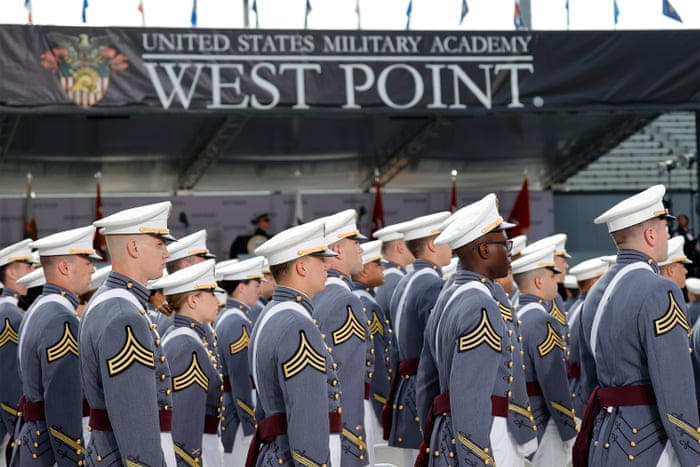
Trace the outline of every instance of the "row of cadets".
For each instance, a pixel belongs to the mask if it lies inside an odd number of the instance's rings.
[[[369,401],[364,402],[371,407],[365,413],[365,424],[368,435],[366,441],[370,455],[377,440],[376,436],[381,432],[381,414],[389,392],[393,363],[391,359],[391,349],[393,332],[385,311],[380,307],[375,298],[375,287],[379,287],[384,284],[384,269],[382,265],[382,240],[376,240],[361,244],[363,269],[359,274],[353,274],[353,293],[359,297],[368,319],[371,335],[370,339],[373,345],[370,352],[374,357],[373,373],[370,377]]]
[[[280,232],[257,248],[256,254],[267,258],[271,272],[277,284],[271,299],[254,325],[249,346],[249,362],[258,397],[256,411],[258,423],[245,466],[268,465],[294,466],[299,465],[340,465],[340,433],[343,427],[338,383],[335,373],[337,366],[333,361],[319,329],[312,320],[313,298],[324,289],[329,265],[323,259],[337,256],[337,252],[329,251],[324,234],[326,229],[325,223],[315,221]]]
[[[86,464],[91,465],[101,462],[131,465],[176,465],[172,436],[172,395],[170,370],[159,336],[146,315],[146,305],[150,294],[145,285],[148,281],[160,278],[168,255],[166,243],[174,240],[166,226],[171,208],[171,202],[162,202],[121,211],[94,222],[105,236],[112,261],[112,270],[104,284],[91,299],[80,322],[79,348],[83,388],[90,407],[90,426],[92,430],[86,456]]]
[[[2,328],[0,332],[0,367],[3,377],[0,381],[0,465],[5,464],[6,454],[5,450],[10,437],[13,433],[18,411],[17,403],[21,395],[22,389],[17,357],[18,332],[24,311],[19,306],[19,298],[27,293],[27,285],[18,284],[16,281],[31,271],[33,267],[31,250],[28,245],[32,242],[29,238],[0,249],[0,281],[3,285],[2,296],[0,296],[0,324]]]
[[[495,279],[495,282],[502,286],[506,294],[512,310],[516,310],[519,306],[519,301],[520,291],[518,285],[513,278],[512,270],[509,268],[508,275],[502,278]],[[508,240],[512,241],[511,258],[511,262],[519,258],[526,245],[527,237],[524,233]]]
[[[19,408],[22,418],[15,431],[14,450],[11,465],[74,465],[83,463],[85,452],[82,433],[83,396],[80,387],[80,367],[77,338],[79,322],[75,312],[79,302],[78,296],[88,290],[94,269],[92,259],[101,259],[92,247],[95,227],[88,226],[58,233],[30,243],[29,248],[37,248],[46,281],[41,296],[37,298],[24,316],[19,331],[18,357],[22,386]]]
[[[274,289],[275,283],[271,273],[269,265],[266,259],[264,258],[262,270],[263,278],[260,285],[260,293],[256,303],[250,307],[250,311],[248,317],[253,325],[271,297]]]
[[[696,465],[700,449],[700,432],[688,337],[689,327],[685,313],[682,292],[676,284],[658,274],[658,262],[666,260],[668,240],[667,221],[673,218],[663,206],[664,185],[657,185],[620,202],[596,218],[595,224],[605,223],[618,249],[616,264],[591,288],[580,313],[580,346],[584,391],[591,394],[585,412],[581,431],[574,450],[574,466],[617,466],[633,461],[638,465]]]
[[[210,346],[211,335],[208,324],[215,320],[219,309],[219,302],[214,293],[217,289],[213,260],[209,259],[178,270],[154,283],[154,288],[162,288],[173,314],[173,324],[164,337],[162,344],[172,372],[172,394],[174,407],[172,425],[172,435],[178,464],[183,467],[201,465],[212,467],[223,466],[223,450],[217,435],[221,408],[222,382],[217,363],[217,359]]]
[[[436,245],[435,240],[440,232],[439,225],[450,216],[450,212],[440,212],[419,217],[405,223],[402,228],[406,245],[416,259],[413,265],[413,270],[401,278],[392,295],[389,309],[398,353],[398,370],[395,376],[383,416],[384,437],[389,445],[403,450],[404,464],[409,465],[415,461],[422,440],[421,429],[421,421],[416,406],[415,378],[421,351],[426,323],[444,283],[442,276],[441,267],[448,265],[451,258],[450,248],[446,245]]]
[[[555,246],[550,246],[525,254],[512,263],[513,275],[521,290],[520,305],[517,314],[523,339],[525,374],[530,403],[537,428],[538,440],[538,447],[532,459],[533,466],[568,465],[578,426],[569,389],[565,357],[565,347],[557,325],[557,321],[545,308],[545,303],[554,300],[557,295],[557,276],[561,271],[555,266]]]
[[[668,240],[667,256],[666,260],[658,262],[660,275],[669,279],[682,289],[685,285],[687,270],[684,265],[687,264],[692,264],[692,260],[688,259],[683,250],[684,244],[684,237],[673,237]]]
[[[576,301],[572,303],[567,316],[569,327],[572,331],[568,344],[569,357],[567,364],[567,372],[569,380],[569,387],[575,411],[578,417],[582,417],[587,400],[582,396],[581,383],[581,375],[579,335],[576,331],[579,325],[580,312],[591,288],[597,281],[610,267],[610,262],[601,257],[597,257],[583,261],[570,269],[570,274],[574,279],[580,292]]]
[[[384,284],[376,288],[376,300],[380,307],[388,313],[390,306],[391,298],[395,288],[399,281],[407,272],[406,267],[410,265],[415,261],[415,257],[407,247],[402,229],[406,223],[400,223],[391,225],[378,230],[373,233],[374,238],[382,241],[382,253],[384,264]]]
[[[226,465],[244,465],[248,449],[255,427],[255,408],[249,362],[249,343],[253,324],[249,318],[250,309],[257,301],[260,292],[264,258],[258,256],[238,262],[228,262],[216,268],[217,273],[220,277],[220,284],[227,294],[225,307],[214,324],[221,351],[224,394],[224,410],[222,414],[221,439],[224,449],[224,458]]]
[[[687,304],[687,310],[689,325],[693,328],[697,322],[700,315],[700,278],[686,278],[685,285],[690,299],[691,297],[690,303]]]
[[[512,373],[512,342],[495,297],[494,278],[506,276],[509,266],[510,243],[503,230],[513,225],[504,222],[498,212],[495,194],[490,194],[481,200],[461,210],[458,219],[454,219],[434,241],[435,245],[443,245],[456,252],[461,264],[452,286],[441,297],[428,321],[418,377],[418,391],[419,413],[424,414],[426,447],[416,465],[446,466],[451,465],[522,465],[522,459],[515,442],[506,431]],[[430,374],[431,365],[437,369],[438,383],[436,387]]]
[[[337,365],[337,376],[342,393],[341,404],[343,408],[342,457],[343,466],[358,466],[367,465],[372,454],[367,450],[374,446],[368,444],[369,439],[364,420],[364,402],[369,396],[369,374],[372,370],[374,363],[373,355],[369,352],[372,347],[368,321],[359,298],[352,292],[352,275],[360,273],[363,268],[359,240],[367,240],[358,230],[356,224],[356,213],[354,209],[349,209],[314,221],[325,223],[328,248],[338,254],[325,260],[329,267],[326,287],[313,298],[314,308],[312,315],[322,334],[334,361]]]

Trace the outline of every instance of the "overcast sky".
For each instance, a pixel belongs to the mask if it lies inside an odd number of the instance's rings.
[[[462,0],[413,0],[412,29],[433,30],[513,30],[513,0],[468,0],[469,12],[462,25],[459,24]],[[670,0],[685,23],[681,24],[662,15],[662,0],[618,0],[620,14],[617,29],[674,29],[685,28],[700,29],[700,0]],[[137,9],[139,0],[89,0],[86,26],[141,26],[141,16]],[[313,7],[308,19],[309,29],[357,29],[356,0],[310,0]],[[405,29],[408,0],[360,0],[362,29]],[[257,0],[258,4],[260,27],[274,29],[302,29],[304,24],[305,0]],[[614,29],[613,0],[570,0],[570,29]],[[243,0],[198,0],[198,27],[243,28]],[[170,27],[190,27],[191,0],[144,0],[147,26]],[[83,0],[32,0],[34,23],[80,26]],[[565,0],[531,0],[533,13],[533,29],[567,29]],[[27,16],[23,0],[1,0],[0,5],[0,23],[26,24]],[[255,25],[255,16],[251,11],[251,24]]]

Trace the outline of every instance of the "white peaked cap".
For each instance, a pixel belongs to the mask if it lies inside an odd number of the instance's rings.
[[[46,280],[43,268],[38,268],[23,276],[17,280],[17,284],[25,284],[29,288],[31,288],[46,285]]]
[[[218,288],[214,270],[215,261],[210,259],[179,270],[163,278],[156,280],[152,285],[152,289],[163,289],[163,295],[170,295],[201,290],[215,290]]]
[[[10,245],[0,250],[0,267],[13,262],[18,262],[18,261],[31,263],[35,262],[31,249],[29,246],[33,241],[30,239],[26,239]]]
[[[256,256],[222,267],[216,266],[216,274],[221,280],[234,281],[239,281],[255,279],[261,280],[263,277],[263,269],[264,257],[260,256]]]
[[[459,258],[457,257],[452,257],[450,263],[446,266],[441,268],[442,273],[443,277],[444,280],[448,280],[454,273],[456,273],[459,262]]]
[[[579,288],[577,280],[573,275],[567,274],[564,279],[563,283],[565,288],[570,289],[577,289]]]
[[[201,230],[181,238],[175,242],[170,243],[167,248],[170,256],[166,261],[168,263],[191,256],[200,256],[209,259],[215,258],[215,255],[211,254],[207,247],[207,233],[205,229]]]
[[[544,268],[550,269],[557,273],[561,272],[556,268],[554,260],[555,249],[552,245],[550,247],[537,250],[522,256],[511,263],[512,273],[515,275],[534,270]]]
[[[270,267],[269,262],[267,258],[264,258],[262,271],[263,269],[263,274],[270,274]]]
[[[685,241],[684,237],[680,236],[676,236],[669,239],[667,249],[668,255],[666,260],[657,264],[660,266],[665,266],[673,263],[677,263],[692,264],[692,261],[688,259],[684,252],[684,249],[683,249]]]
[[[603,213],[593,220],[596,224],[607,223],[608,231],[612,233],[640,223],[656,217],[664,217],[668,219],[675,219],[663,205],[663,197],[665,193],[665,189],[664,185],[655,185],[635,195],[625,199]]]
[[[567,253],[566,248],[567,235],[563,233],[553,235],[549,236],[532,243],[523,249],[521,253],[523,255],[527,255],[538,250],[545,248],[554,247],[555,249],[555,256],[563,256],[570,259],[572,257]]]
[[[255,255],[266,256],[271,267],[272,266],[294,260],[307,255],[312,255],[328,257],[337,255],[334,251],[328,250],[328,246],[325,235],[325,223],[319,220],[311,222],[290,228],[279,233],[259,246],[255,251]]]
[[[599,258],[612,266],[612,265],[616,264],[617,258],[617,256],[615,255],[604,255],[606,256],[602,256]]]
[[[404,238],[404,234],[402,230],[405,226],[406,222],[402,222],[386,226],[377,230],[371,235],[376,239],[386,242],[402,239]]]
[[[227,301],[227,295],[225,291],[219,291],[219,289],[216,289],[214,293],[215,293],[215,295],[219,301],[219,306],[225,306]]]
[[[696,295],[700,295],[700,279],[698,278],[686,278],[685,285],[688,291],[692,294]]]
[[[92,275],[90,285],[90,290],[95,290],[99,288],[105,281],[107,277],[112,270],[112,266],[108,265],[100,268],[95,271]]]
[[[602,276],[610,267],[611,263],[601,257],[596,257],[581,262],[569,269],[569,275],[574,276],[577,282],[581,282],[585,280]]]
[[[148,234],[158,236],[166,240],[173,241],[176,239],[170,235],[167,223],[171,208],[171,201],[156,203],[123,210],[101,219],[92,224],[101,229],[100,232],[104,235],[133,234]]]
[[[362,259],[363,265],[379,260],[383,259],[382,252],[381,253],[382,241],[380,240],[374,240],[361,244],[362,255]]]
[[[232,264],[238,263],[240,260],[236,258],[232,259],[228,259],[220,261],[215,264],[216,269],[223,268],[228,266]]]
[[[514,225],[504,221],[498,210],[498,203],[496,195],[491,193],[480,200],[464,207],[458,211],[452,221],[438,237],[435,242],[437,245],[442,244],[448,244],[453,251],[493,231],[498,231],[513,227]]]
[[[359,240],[368,240],[365,236],[360,233],[356,225],[357,212],[353,209],[349,209],[318,219],[313,222],[324,222],[326,227],[325,236],[329,246],[345,238],[351,238]]]
[[[80,255],[85,255],[98,260],[102,259],[96,252],[93,246],[95,227],[91,225],[84,227],[78,228],[56,233],[32,242],[28,247],[36,249],[40,257],[45,256]]]
[[[527,236],[524,234],[522,234],[517,236],[510,239],[513,243],[513,247],[511,253],[513,256],[521,254],[525,248],[527,243]]]
[[[404,240],[408,241],[432,236],[440,233],[439,227],[445,219],[447,219],[451,214],[447,211],[440,212],[418,217],[404,223],[403,228]]]

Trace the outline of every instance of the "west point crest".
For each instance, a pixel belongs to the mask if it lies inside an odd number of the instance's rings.
[[[81,107],[86,108],[94,106],[103,98],[109,87],[111,73],[122,71],[128,67],[127,57],[116,50],[113,45],[116,41],[113,36],[105,35],[91,38],[88,34],[81,34],[74,36],[52,31],[46,34],[50,40],[55,46],[41,55],[41,66],[59,75],[61,87],[68,98]]]

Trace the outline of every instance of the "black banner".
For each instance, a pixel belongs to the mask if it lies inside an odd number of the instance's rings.
[[[248,113],[299,112],[369,112],[458,113],[612,110],[700,109],[700,33],[696,31],[562,32],[440,32],[221,30],[39,27],[35,26],[3,26],[0,30],[0,112],[78,112],[225,112]]]

